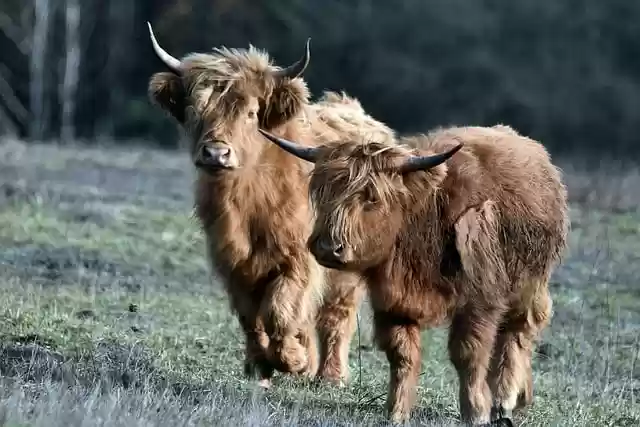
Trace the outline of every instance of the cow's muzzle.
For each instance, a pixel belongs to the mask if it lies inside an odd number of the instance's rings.
[[[206,170],[235,169],[239,166],[238,158],[233,147],[223,142],[209,142],[200,144],[195,156],[194,162],[196,167]]]
[[[320,238],[312,239],[308,242],[308,248],[319,264],[327,268],[340,269],[344,268],[350,257],[350,251],[347,245],[342,242],[336,241],[332,239]]]

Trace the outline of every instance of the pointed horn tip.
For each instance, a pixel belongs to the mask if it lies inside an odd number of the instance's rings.
[[[456,153],[461,150],[464,146],[464,142],[460,141],[459,141],[457,146],[452,149],[451,151],[452,155]]]
[[[458,144],[453,148],[439,154],[435,154],[430,156],[412,156],[401,164],[397,169],[403,173],[429,169],[437,166],[447,161],[455,154],[463,148],[464,144],[462,141],[458,141]]]
[[[463,148],[464,144],[462,141],[459,141],[457,145],[448,151],[445,152],[440,155],[442,159],[442,163],[443,163],[449,159],[459,151]]]
[[[148,28],[149,34],[150,32],[151,37],[154,37],[154,34],[151,23],[148,21],[146,21],[146,23]]]
[[[309,36],[305,44],[305,56],[306,62],[308,65],[310,58],[310,45],[311,39]]]
[[[303,56],[299,59],[293,64],[287,67],[274,72],[275,77],[284,78],[294,79],[299,77],[303,74],[307,67],[310,61],[310,42],[312,38],[308,37],[305,46],[305,50]]]
[[[155,36],[151,25],[149,21],[146,21],[147,23],[152,46],[155,53],[158,58],[172,71],[177,74],[181,74],[181,64],[180,60],[179,60],[168,53],[160,46]]]

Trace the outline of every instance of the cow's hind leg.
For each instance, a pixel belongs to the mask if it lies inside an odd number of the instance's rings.
[[[380,348],[385,351],[390,367],[390,377],[387,401],[387,413],[392,422],[400,423],[408,420],[415,401],[417,380],[419,375],[421,359],[420,340],[420,330],[418,325],[406,319],[396,319],[392,316],[381,313],[375,313],[376,340]]]
[[[532,400],[531,350],[523,345],[519,332],[512,330],[502,330],[498,336],[496,343],[489,381],[491,388],[494,402],[491,416],[492,420],[504,418],[511,418],[513,410],[518,406],[519,400],[523,406],[530,404]]]
[[[489,424],[492,399],[491,393],[487,380],[492,351],[497,333],[498,323],[501,313],[496,310],[482,309],[475,307],[461,309],[454,317],[450,328],[449,341],[449,350],[450,358],[459,376],[459,404],[462,421],[473,426]]]
[[[320,308],[317,320],[317,325],[321,348],[320,355],[320,365],[318,373],[320,377],[338,385],[344,385],[349,378],[348,358],[350,343],[356,327],[356,321],[357,311],[365,290],[360,278],[354,274],[341,272],[334,270],[328,270],[328,284],[323,304]]]
[[[493,395],[494,405],[492,411],[492,418],[497,419],[510,416],[513,410],[520,409],[533,404],[533,382],[531,361],[534,343],[541,331],[548,325],[551,314],[552,303],[545,283],[535,293],[527,309],[514,310],[506,315],[496,342],[489,380]]]

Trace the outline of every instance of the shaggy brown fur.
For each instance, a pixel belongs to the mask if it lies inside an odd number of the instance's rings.
[[[197,215],[206,234],[211,264],[223,279],[230,298],[232,310],[237,314],[246,337],[246,370],[249,375],[257,367],[261,381],[270,379],[274,368],[284,372],[301,372],[312,375],[319,369],[319,375],[335,382],[344,382],[348,375],[347,361],[349,344],[355,328],[355,315],[365,287],[357,274],[321,268],[305,246],[311,230],[312,216],[307,196],[309,164],[291,156],[268,142],[257,132],[258,124],[274,133],[312,145],[340,138],[352,138],[363,132],[378,141],[393,140],[394,134],[389,128],[368,116],[357,101],[344,95],[328,93],[317,104],[310,104],[307,87],[301,78],[276,78],[273,72],[279,68],[272,65],[266,53],[251,47],[247,50],[221,48],[207,54],[191,54],[181,59],[181,73],[163,72],[152,75],[149,86],[150,98],[180,123],[191,143],[194,164],[200,165],[195,192]],[[230,168],[209,168],[201,164],[203,150],[210,149],[217,155],[223,149]],[[315,325],[321,339],[320,362],[316,360]]]
[[[310,193],[317,217],[308,245],[320,264],[342,270],[362,273],[367,283],[374,312],[377,341],[389,359],[391,372],[388,406],[392,419],[398,421],[408,418],[413,405],[417,378],[420,370],[420,329],[450,323],[449,350],[450,358],[459,375],[461,416],[465,422],[475,425],[488,423],[492,417],[507,418],[512,409],[530,404],[533,398],[531,365],[532,347],[539,333],[549,322],[552,304],[548,289],[548,280],[565,247],[569,224],[566,191],[559,171],[552,163],[543,146],[505,126],[491,128],[463,127],[437,130],[425,135],[401,139],[402,146],[360,140],[332,143],[318,147],[310,184]],[[424,171],[398,173],[396,165],[417,153],[430,154],[448,151],[462,141],[465,146],[447,162]],[[331,255],[326,248],[335,248]]]

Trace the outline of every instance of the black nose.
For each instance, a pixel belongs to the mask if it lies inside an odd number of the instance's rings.
[[[334,244],[333,251],[333,255],[337,257],[339,257],[343,254],[344,250],[344,245],[341,243],[336,243],[338,244]]]
[[[335,243],[328,240],[321,240],[318,245],[322,252],[329,254],[337,258],[340,258],[344,252],[344,245],[341,243]]]
[[[201,148],[200,153],[200,159],[203,161],[208,161],[212,159],[212,155],[211,152],[207,147],[203,145]]]
[[[229,147],[225,147],[220,149],[219,148],[220,155],[221,157],[226,159],[227,158],[230,156],[231,150]]]

